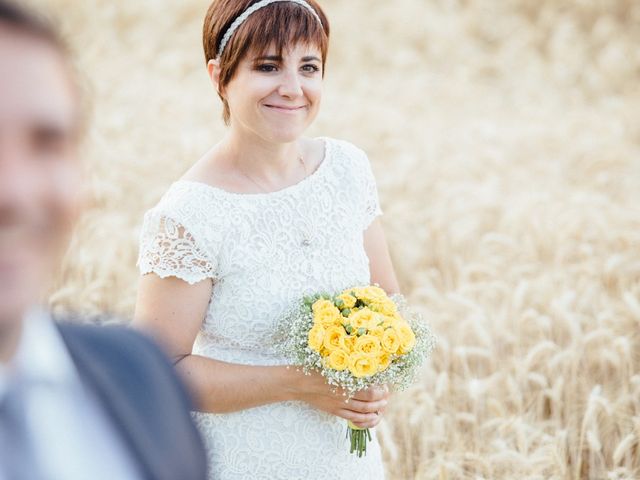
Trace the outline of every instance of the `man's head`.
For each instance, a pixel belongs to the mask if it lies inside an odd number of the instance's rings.
[[[82,121],[80,99],[64,43],[53,28],[42,19],[16,5],[0,0],[0,351],[3,332],[13,330],[28,307],[39,301],[51,274],[65,249],[77,212],[79,203],[80,169],[77,159],[78,145]]]

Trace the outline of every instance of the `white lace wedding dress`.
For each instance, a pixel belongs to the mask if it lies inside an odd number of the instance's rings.
[[[202,326],[193,348],[193,353],[223,361],[251,365],[281,365],[287,363],[274,350],[274,330],[277,321],[304,296],[318,292],[330,292],[370,282],[369,262],[363,247],[363,232],[375,217],[381,213],[374,179],[366,154],[347,142],[324,138],[325,157],[315,172],[299,183],[276,192],[261,194],[235,194],[199,182],[179,181],[173,184],[156,207],[146,213],[141,238],[139,265],[142,274],[153,272],[161,277],[174,276],[191,283],[210,278],[214,281],[212,297]],[[380,479],[384,476],[379,445],[375,437],[375,429],[365,457],[359,458],[348,451],[345,420],[314,409],[302,402],[288,401],[226,414],[194,413],[194,418],[206,442],[210,461],[210,478],[218,480],[293,479],[317,480],[340,479]]]

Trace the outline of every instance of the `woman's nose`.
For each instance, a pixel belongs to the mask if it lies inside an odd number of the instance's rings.
[[[279,94],[284,97],[289,97],[293,98],[302,95],[302,89],[301,82],[297,71],[288,70],[283,72],[279,89]]]

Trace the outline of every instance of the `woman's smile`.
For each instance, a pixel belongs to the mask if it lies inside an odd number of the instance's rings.
[[[272,110],[280,113],[289,114],[294,114],[306,109],[308,105],[295,106],[291,106],[272,104],[264,104],[264,106]]]

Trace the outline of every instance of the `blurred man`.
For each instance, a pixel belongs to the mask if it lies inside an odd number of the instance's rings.
[[[0,0],[0,480],[75,479],[153,479],[184,480],[205,478],[205,457],[198,433],[190,420],[188,399],[170,365],[151,342],[126,329],[55,324],[47,312],[37,307],[51,274],[65,248],[78,211],[80,179],[77,155],[82,123],[80,97],[63,44],[51,26],[21,8]]]

